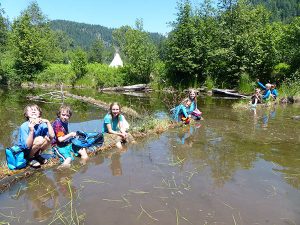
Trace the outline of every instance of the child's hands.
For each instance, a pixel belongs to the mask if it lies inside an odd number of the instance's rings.
[[[77,135],[76,132],[71,132],[69,133],[70,137],[75,137]]]

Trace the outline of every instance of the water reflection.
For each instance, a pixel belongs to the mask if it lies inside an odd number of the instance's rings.
[[[140,140],[136,146],[129,145],[125,152],[113,151],[94,156],[83,166],[76,160],[70,169],[40,171],[26,182],[7,199],[4,192],[0,197],[0,204],[15,207],[15,212],[21,212],[25,209],[20,223],[30,222],[37,225],[40,220],[42,224],[63,224],[72,221],[69,201],[73,198],[73,207],[79,215],[86,213],[84,224],[95,224],[96,220],[104,224],[145,224],[154,222],[158,224],[175,224],[178,218],[179,223],[192,224],[235,224],[278,224],[300,224],[300,171],[299,132],[300,124],[290,119],[291,115],[299,114],[299,108],[277,106],[273,108],[239,111],[232,111],[229,100],[214,99],[210,97],[206,99],[199,98],[200,106],[206,118],[198,124],[170,130],[165,133]],[[97,130],[101,125],[101,111],[78,103],[71,130],[84,129]],[[131,105],[145,103],[147,109],[155,111],[156,105],[161,102],[150,95],[141,102],[133,96],[122,97],[116,96],[126,101],[131,98]],[[63,221],[56,219],[58,215],[64,215]],[[114,95],[107,96],[108,100],[114,100]],[[45,106],[50,115],[53,111]],[[12,135],[14,129],[10,129],[9,137]],[[72,210],[72,216],[77,214]],[[12,114],[19,115],[12,110]],[[14,126],[20,124],[18,120]],[[151,216],[157,220],[152,219],[145,212]],[[0,221],[4,217],[0,215]]]

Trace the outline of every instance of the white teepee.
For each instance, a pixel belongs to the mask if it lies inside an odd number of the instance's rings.
[[[119,54],[120,53],[115,53],[114,57],[112,61],[109,66],[112,67],[120,67],[118,66],[123,67],[123,62]]]

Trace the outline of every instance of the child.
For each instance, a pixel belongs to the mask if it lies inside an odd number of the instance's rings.
[[[187,109],[187,113],[192,116],[195,120],[200,120],[201,118],[202,111],[201,113],[199,109],[197,109],[197,102],[196,91],[194,89],[190,89],[189,91],[189,95],[188,98],[190,99],[191,103],[190,107],[188,108]]]
[[[43,158],[40,154],[49,147],[51,142],[54,137],[54,132],[50,123],[49,120],[41,118],[42,114],[41,108],[35,104],[29,104],[24,109],[24,114],[26,121],[20,127],[18,137],[18,144],[22,149],[26,149],[28,153],[29,161],[29,165],[35,168],[39,167],[43,164],[47,163],[47,159]]]
[[[257,104],[261,103],[261,99],[262,101],[260,91],[261,91],[258,87],[257,89],[256,87],[255,92],[252,96],[251,99],[251,103],[253,107],[256,107]]]
[[[271,97],[271,90],[270,92],[271,86],[271,84],[267,83],[268,84],[264,85],[260,82],[259,83],[259,79],[257,79],[257,82],[260,87],[264,90],[264,92],[262,96],[262,100],[263,102],[267,102],[271,99],[272,95]],[[278,91],[275,88],[276,92]]]
[[[276,88],[276,84],[272,84],[271,87],[271,96],[275,101],[278,96],[278,92]]]
[[[53,143],[52,143],[55,154],[59,157],[62,162],[62,166],[70,166],[71,161],[74,159],[72,155],[73,151],[77,156],[78,152],[80,154],[82,159],[86,159],[89,157],[88,156],[85,149],[83,148],[79,149],[72,148],[72,144],[70,143],[70,139],[76,136],[76,132],[69,132],[68,128],[68,124],[69,120],[72,115],[72,111],[70,107],[65,105],[62,105],[57,113],[57,118],[53,123],[52,125],[54,130],[55,136]]]
[[[128,130],[129,126],[125,118],[121,113],[121,109],[120,105],[116,102],[115,102],[110,105],[110,109],[109,111],[104,118],[104,120],[102,128],[102,134],[107,133],[116,136],[116,147],[120,149],[122,149],[122,143],[125,143],[133,140],[132,136],[128,133],[126,131]]]
[[[189,116],[187,109],[189,109],[192,103],[190,99],[189,98],[185,98],[178,106],[176,106],[173,112],[173,119],[177,121],[177,122],[181,121],[185,124],[189,124],[191,116],[190,114]]]

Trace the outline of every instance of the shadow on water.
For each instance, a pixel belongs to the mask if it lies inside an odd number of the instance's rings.
[[[164,134],[150,137],[121,151],[114,150],[106,153],[99,154],[86,162],[75,161],[71,168],[60,170],[56,168],[40,172],[14,186],[8,191],[0,195],[0,221],[16,224],[30,223],[35,224],[154,224],[300,224],[300,151],[299,122],[289,119],[294,115],[299,114],[300,108],[296,106],[281,106],[252,110],[235,111],[231,109],[232,100],[215,99],[211,97],[199,98],[199,105],[205,119],[193,125],[170,130]],[[79,105],[78,101],[74,106],[77,107],[71,125],[71,130],[88,128],[94,130],[101,126],[101,119],[105,113],[88,105]],[[142,105],[150,112],[156,113],[156,109],[165,110],[155,94],[145,97],[129,97],[133,107]],[[10,137],[22,121],[20,113],[24,103],[15,105],[15,109],[10,111],[15,117],[4,115],[3,119],[11,120]],[[53,109],[42,106],[50,114],[56,113]],[[118,100],[124,98],[124,104],[129,96],[117,96]],[[114,101],[112,95],[108,95],[109,101]],[[105,99],[105,95],[97,97]]]

